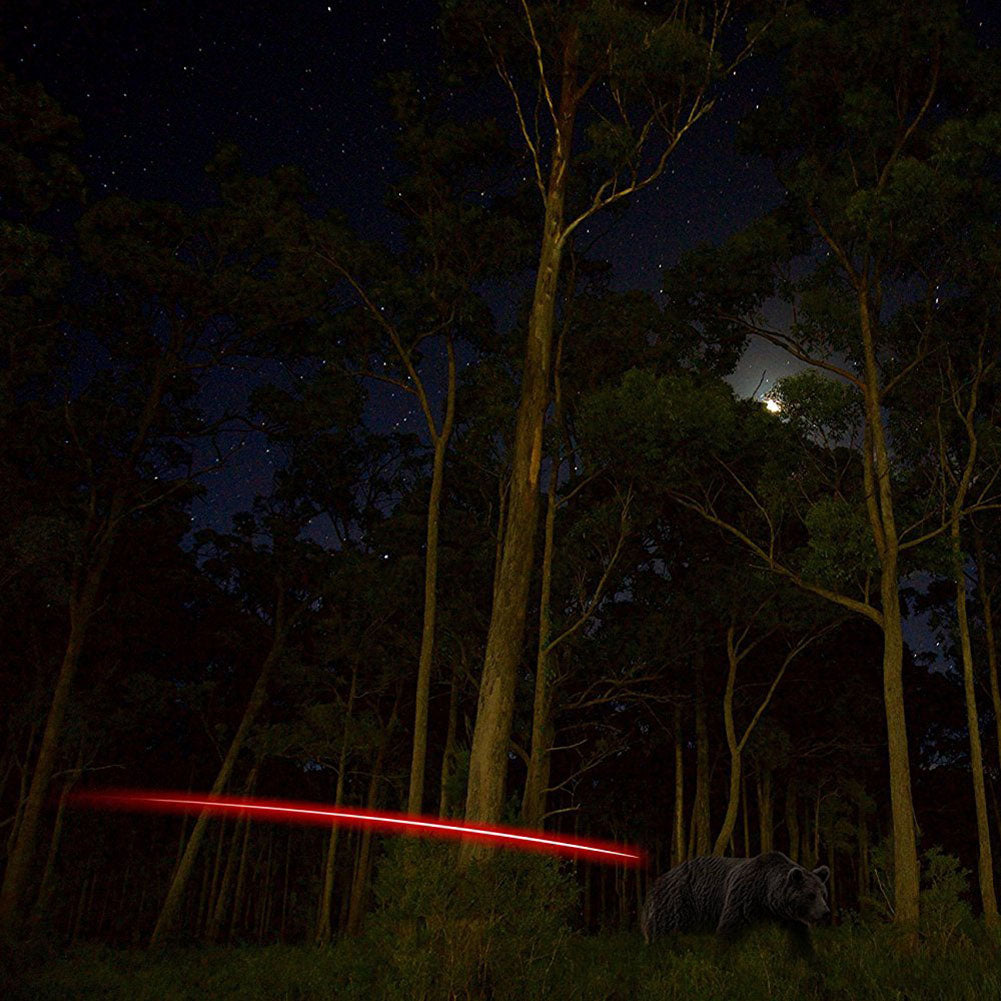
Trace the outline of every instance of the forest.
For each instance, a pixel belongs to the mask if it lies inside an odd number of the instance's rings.
[[[431,74],[380,66],[395,155],[382,195],[394,227],[375,234],[314,193],[300,161],[257,172],[239,147],[222,143],[205,167],[213,198],[187,203],[93,190],[80,157],[81,125],[43,86],[0,64],[0,978],[32,998],[984,998],[1001,996],[995,862],[1001,852],[1001,709],[996,608],[1001,604],[1001,60],[959,0],[441,1],[439,62]],[[704,936],[679,951],[640,940],[637,915],[656,876],[698,855],[749,857],[776,849],[804,867],[829,866],[830,922],[814,930],[817,964],[794,963],[767,929],[744,951],[720,958]],[[769,92],[742,109],[731,141],[768,164],[780,197],[735,234],[663,257],[658,289],[630,285],[597,237],[658,197],[673,165],[712,118],[735,113],[735,82],[750,64],[768,66]],[[647,865],[543,856],[331,824],[303,826],[238,815],[93,810],[76,798],[109,787],[260,798],[410,814],[637,846]],[[727,377],[762,344],[783,350],[796,366],[764,393],[738,394]]]

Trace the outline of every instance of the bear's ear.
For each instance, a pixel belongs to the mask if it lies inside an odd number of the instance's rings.
[[[826,883],[829,877],[830,873],[828,866],[822,865],[813,870],[813,874],[817,876],[822,882]]]
[[[799,867],[792,867],[787,874],[787,882],[790,887],[797,888],[801,887],[803,884],[805,876],[805,871]]]

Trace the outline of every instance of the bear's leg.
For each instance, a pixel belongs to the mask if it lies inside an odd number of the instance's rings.
[[[809,926],[803,922],[795,921],[790,921],[785,923],[792,952],[796,957],[805,959],[814,964],[817,958],[813,945]]]
[[[807,956],[811,956],[814,952],[809,930],[807,925],[798,921],[791,921],[786,925],[789,936],[789,940],[793,949],[798,955]]]
[[[742,939],[750,926],[736,907],[724,906],[716,931],[717,942],[722,946],[734,945]]]

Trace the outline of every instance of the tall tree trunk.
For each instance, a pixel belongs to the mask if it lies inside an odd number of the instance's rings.
[[[294,830],[290,828],[287,834],[286,856],[284,870],[283,890],[282,899],[281,916],[279,930],[279,942],[284,944],[285,940],[286,925],[290,885],[290,878],[291,850]]]
[[[275,827],[269,827],[266,849],[266,854],[263,858],[262,875],[258,885],[263,886],[263,894],[261,898],[257,918],[257,938],[258,944],[263,944],[268,927],[272,905],[274,882],[272,874],[272,863]]]
[[[561,459],[558,448],[550,463],[541,575],[539,626],[537,650],[530,751],[520,819],[531,828],[540,828],[544,818],[550,771],[550,750],[553,740],[550,712],[551,707],[550,678],[551,598],[555,519],[557,505],[556,490]]]
[[[91,493],[88,543],[74,572],[69,601],[69,635],[50,704],[41,744],[16,841],[8,857],[0,892],[0,946],[13,940],[18,931],[21,904],[36,851],[39,821],[58,756],[62,727],[89,625],[98,607],[98,596],[122,519],[127,515],[128,498],[121,484],[131,476],[148,442],[159,407],[183,346],[183,334],[173,331],[167,350],[158,357],[130,446],[117,471],[119,484],[107,499],[107,512],[103,519],[97,516],[97,496]]]
[[[371,828],[365,827],[361,834],[358,863],[351,891],[351,899],[347,926],[348,934],[355,935],[360,931],[364,919],[369,877],[371,869]],[[386,756],[396,724],[400,696],[398,692],[390,718],[383,730],[371,774],[366,803],[370,812],[378,806],[378,792],[384,769]]]
[[[838,896],[837,898],[838,885],[835,878],[835,856],[833,832],[833,827],[828,841],[827,848],[827,863],[829,871],[828,885],[829,891],[829,905],[831,913],[832,921],[836,922],[838,913]]]
[[[731,759],[730,780],[727,810],[722,827],[713,850],[714,855],[722,855],[727,840],[732,837],[737,818],[741,786],[742,754],[749,738],[769,704],[781,680],[792,661],[820,634],[815,632],[802,638],[790,649],[776,673],[766,693],[738,741],[734,722],[733,705],[736,674],[740,661],[750,653],[764,636],[747,645],[743,641],[747,634],[746,628],[738,640],[735,624],[731,623],[726,633],[726,646],[728,661],[728,674],[724,692],[723,708],[725,732]]]
[[[704,677],[704,658],[700,649],[695,656],[695,706],[696,764],[695,797],[693,807],[693,843],[689,849],[689,856],[701,856],[708,855],[710,850],[709,751],[706,699]]]
[[[858,889],[860,900],[869,894],[870,890],[869,879],[869,845],[868,828],[864,801],[864,797],[860,796],[859,807],[858,852],[859,857],[858,862]]]
[[[209,919],[206,937],[209,942],[218,942],[221,938],[223,926],[229,909],[229,901],[238,865],[242,862],[243,856],[241,844],[245,850],[246,840],[246,830],[249,824],[249,815],[240,815],[237,819],[231,839],[227,860],[221,883]],[[248,778],[245,788],[245,794],[248,798],[254,791],[259,765],[255,764]]]
[[[744,857],[751,857],[750,832],[749,805],[749,799],[747,793],[747,781],[746,774],[742,780],[741,791],[741,799],[743,826],[743,839]]]
[[[454,659],[450,685],[448,717],[445,743],[442,759],[438,816],[447,817],[452,816],[451,785],[453,770],[455,765],[459,699],[462,670],[465,665],[465,659],[463,655]]]
[[[815,799],[813,821],[813,843],[811,857],[811,868],[816,867],[819,861],[820,855],[820,846],[821,828],[820,815],[822,799],[820,789],[818,788]]]
[[[974,538],[977,567],[978,588],[985,626],[985,634],[992,705],[995,719],[995,731],[998,749],[998,760],[1001,765],[1001,685],[999,685],[998,654],[994,628],[992,608],[992,593],[987,578],[987,565],[982,534],[979,528],[974,524]]]
[[[68,706],[88,627],[97,607],[99,589],[110,552],[109,542],[70,599],[70,622],[69,635],[53,693],[39,751],[16,837],[8,857],[0,893],[0,946],[16,937],[20,922],[20,910],[36,851],[39,823],[58,755],[63,722]]]
[[[790,776],[787,783],[785,806],[785,818],[789,842],[788,855],[795,863],[800,861],[800,835],[798,817],[798,806],[795,782],[794,778]]]
[[[674,704],[674,746],[675,786],[671,864],[674,866],[684,862],[687,856],[684,829],[684,770],[683,747],[682,710],[680,702]]]
[[[759,810],[759,826],[760,848],[761,853],[773,851],[774,841],[774,830],[772,792],[772,773],[770,768],[760,766],[757,778],[757,798]]]
[[[232,941],[239,926],[246,909],[246,889],[249,853],[249,839],[251,827],[248,817],[244,823],[243,834],[234,900],[228,931],[228,939]]]
[[[236,732],[210,791],[210,796],[217,796],[223,792],[229,780],[241,749],[264,703],[271,674],[284,650],[288,626],[285,610],[284,586],[280,583],[276,608],[272,645],[264,661]],[[150,940],[150,946],[161,944],[173,929],[188,882],[192,872],[210,815],[204,811],[199,815],[173,878]]]
[[[960,534],[959,511],[954,509],[950,532],[956,589],[957,622],[960,639],[967,721],[970,746],[971,766],[978,837],[978,870],[984,919],[988,928],[998,928],[999,920],[994,883],[993,866],[982,750],[977,709],[973,657],[967,609],[966,582]]]
[[[431,670],[434,652],[434,638],[437,602],[436,582],[437,578],[439,522],[446,453],[453,425],[456,387],[456,369],[454,349],[450,336],[447,341],[448,359],[448,374],[445,415],[441,431],[438,431],[422,386],[413,369],[413,378],[419,388],[419,395],[425,414],[433,446],[432,476],[427,514],[423,621],[415,700],[415,718],[410,780],[407,811],[412,814],[422,813],[427,751],[427,731]]]
[[[228,818],[219,818],[219,834],[217,842],[211,885],[207,900],[207,907],[204,916],[200,918],[198,927],[203,936],[207,937],[208,932],[216,906],[223,869],[222,861],[224,852],[226,827]]]
[[[864,359],[865,449],[863,468],[867,499],[867,510],[880,565],[880,591],[884,637],[883,666],[884,705],[887,723],[891,810],[893,825],[895,923],[905,930],[907,947],[916,944],[919,909],[920,872],[917,852],[903,686],[903,644],[899,589],[899,545],[893,502],[890,460],[881,408],[882,393],[867,279],[862,277],[858,290],[859,314]]]
[[[239,817],[236,823],[229,844],[229,849],[220,887],[208,922],[205,937],[208,942],[215,943],[220,940],[229,905],[230,896],[241,857],[241,845],[244,840],[244,830],[249,822],[248,817]]]
[[[356,935],[360,932],[364,918],[371,859],[371,830],[367,827],[361,832],[356,866],[350,894],[350,904],[347,922],[347,934]],[[378,801],[378,785],[382,775],[383,755],[380,751],[377,757],[370,780],[366,803],[369,810],[375,809]]]
[[[54,881],[55,864],[59,849],[63,825],[66,802],[70,791],[78,778],[83,758],[82,750],[78,755],[76,767],[64,783],[60,795],[52,833],[35,903],[32,909],[31,923],[37,926],[47,912],[54,888]]]
[[[493,824],[501,819],[518,665],[521,658],[535,541],[543,432],[548,401],[556,296],[564,245],[564,205],[578,95],[575,75],[577,38],[572,32],[565,46],[560,100],[545,202],[543,237],[531,310],[516,423],[503,548],[491,614],[470,757],[466,820]],[[460,846],[460,864],[483,852],[482,844],[464,840]]]
[[[333,889],[336,867],[336,856],[339,826],[334,823],[331,828],[326,855],[315,936],[316,945],[324,945],[329,942],[332,934],[332,925],[331,921]],[[336,784],[334,806],[339,807],[343,801],[350,723],[352,718],[358,671],[357,662],[352,668],[352,678],[345,719],[345,724],[338,761],[338,775]]]
[[[11,829],[7,838],[6,848],[7,858],[11,856],[16,843],[25,807],[27,803],[27,795],[31,770],[30,763],[34,753],[34,745],[37,734],[38,724],[33,724],[30,728],[23,762],[19,766],[19,786]]]

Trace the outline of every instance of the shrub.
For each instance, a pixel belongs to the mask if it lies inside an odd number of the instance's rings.
[[[386,981],[379,997],[408,999],[476,998],[488,995],[496,1001],[521,1001],[545,997],[554,969],[559,967],[569,933],[568,920],[577,903],[578,888],[571,875],[554,859],[502,852],[458,870],[457,849],[454,845],[398,840],[389,843],[387,853],[378,870],[375,885],[378,907],[366,934],[380,958]]]

